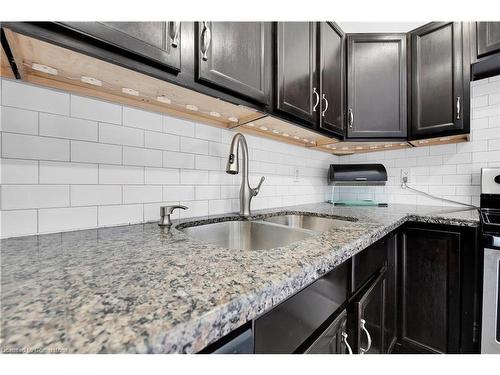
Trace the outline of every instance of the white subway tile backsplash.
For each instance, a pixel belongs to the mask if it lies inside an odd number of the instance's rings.
[[[207,155],[208,153],[208,142],[209,141],[192,138],[181,137],[180,149],[182,152]]]
[[[143,204],[133,204],[131,205],[121,205],[99,206],[98,209],[98,213],[97,217],[99,226],[107,226],[125,224],[130,224],[139,223],[143,221]]]
[[[0,211],[0,238],[12,237],[17,236],[30,235],[38,232],[37,227],[37,210],[16,210],[14,211]]]
[[[207,186],[200,185],[202,186],[196,186],[195,189],[195,199],[198,200],[204,200],[219,199],[221,194],[220,192],[221,190],[220,186],[210,185],[205,185]],[[189,200],[186,198],[182,198],[187,200]]]
[[[195,199],[195,186],[163,186],[163,200],[170,201],[193,200]]]
[[[121,124],[122,120],[121,106],[112,103],[75,95],[71,95],[71,117],[97,121],[102,122],[118,124]]]
[[[175,135],[169,134],[165,134],[157,132],[146,131],[145,136],[145,147],[155,149],[174,151],[179,151],[180,145],[180,137]]]
[[[56,115],[44,113],[40,113],[39,122],[39,134],[42,136],[47,136],[80,140],[93,141],[97,141],[97,123],[92,121],[74,118],[69,118],[65,116]]]
[[[194,169],[195,163],[195,155],[176,152],[172,152],[164,151],[163,154],[163,167],[176,168]]]
[[[109,124],[103,123],[99,123],[99,142],[120,145],[135,146],[144,147],[144,130],[118,125]]]
[[[178,169],[160,168],[155,168],[145,167],[145,184],[153,184],[170,185],[179,184],[180,180],[180,173]]]
[[[143,203],[162,202],[162,187],[158,185],[159,186],[141,185],[132,185],[128,186],[123,186],[123,204],[134,203]]]
[[[195,137],[199,139],[203,139],[211,141],[220,142],[221,138],[221,129],[216,127],[200,124],[196,124],[195,127]]]
[[[185,184],[197,185],[200,184],[208,184],[209,180],[207,171],[191,170],[183,170],[185,169],[181,170],[180,179],[180,183],[184,185]]]
[[[97,207],[73,207],[69,208],[41,209],[38,212],[38,229],[39,233],[46,233],[82,229],[93,228],[97,226]]]
[[[2,157],[9,158],[44,160],[50,160],[69,161],[70,153],[70,141],[61,139],[6,133],[2,133]]]
[[[39,161],[39,179],[40,184],[98,184],[98,165],[96,164],[73,163],[69,162],[59,162]]]
[[[71,206],[91,206],[115,204],[122,204],[122,191],[121,186],[115,185],[71,185]]]
[[[70,94],[62,92],[28,84],[3,79],[2,82],[2,106],[9,106],[43,112],[65,115],[69,115]]]
[[[74,162],[99,163],[114,164],[122,164],[122,147],[116,145],[79,141],[71,141],[71,161]]]
[[[162,151],[158,150],[149,149],[124,146],[123,149],[123,164],[126,165],[144,166],[157,167],[162,167]]]
[[[212,156],[200,155],[196,155],[195,158],[195,168],[199,170],[221,170],[221,158],[216,157]]]
[[[140,167],[125,166],[99,165],[99,184],[144,184],[144,168]]]
[[[181,201],[180,204],[188,207],[188,210],[179,210],[181,219],[189,217],[197,217],[208,216],[208,200],[203,200],[201,201]]]
[[[163,116],[163,132],[171,134],[180,135],[190,137],[195,137],[195,124],[192,122],[186,120],[174,118],[169,116]]]
[[[133,127],[156,131],[161,132],[163,131],[162,119],[162,115],[134,108],[127,107],[123,107],[123,125]]]
[[[64,207],[69,206],[69,185],[1,185],[1,210],[24,209],[38,208],[59,207]]]
[[[1,159],[0,162],[1,175],[0,184],[38,184],[38,161],[32,160],[10,159]]]
[[[11,107],[2,107],[1,114],[1,131],[27,134],[38,135],[38,112],[22,109]]]

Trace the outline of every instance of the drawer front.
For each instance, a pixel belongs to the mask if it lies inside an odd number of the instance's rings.
[[[292,353],[308,338],[344,303],[347,297],[347,286],[348,262],[345,262],[295,295],[283,302],[256,320],[254,326],[255,353]]]

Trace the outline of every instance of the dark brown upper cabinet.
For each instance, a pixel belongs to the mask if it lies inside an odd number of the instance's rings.
[[[280,114],[293,119],[300,119],[302,124],[336,135],[344,135],[344,83],[345,79],[344,64],[344,33],[332,22],[279,22],[277,26],[276,39],[276,91],[275,110]]]
[[[316,54],[317,40],[317,24],[313,22],[277,22],[276,55],[276,111],[291,117],[300,119],[312,128],[317,123],[320,110],[320,90],[317,77],[317,58]]]
[[[500,22],[476,22],[471,24],[471,59],[473,63],[471,71],[472,80],[481,79],[500,74]]]
[[[477,22],[476,26],[477,48],[477,57],[481,58],[488,55],[500,52],[500,22]]]
[[[197,27],[198,39],[196,77],[199,81],[247,98],[261,104],[270,104],[270,88],[272,69],[272,36],[271,23],[267,22],[198,22]]]
[[[465,133],[469,132],[469,78],[470,72],[468,38],[466,31],[467,25],[457,22],[433,22],[411,32],[411,139],[425,138]]]
[[[335,24],[331,22],[319,22],[320,34],[320,47],[319,51],[320,55],[320,88],[321,96],[320,113],[321,113],[319,125],[321,129],[344,136],[345,130],[344,126],[345,98],[345,36],[341,29]]]
[[[100,43],[131,55],[135,55],[154,63],[159,64],[174,72],[179,72],[181,65],[180,61],[181,27],[181,22],[64,22],[63,25],[88,36]]]
[[[347,98],[347,117],[348,125],[347,134],[348,138],[405,138],[407,133],[407,81],[406,36],[402,34],[352,34],[347,36],[348,71]]]

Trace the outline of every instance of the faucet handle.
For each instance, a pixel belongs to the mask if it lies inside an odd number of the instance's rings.
[[[252,192],[253,196],[256,196],[259,192],[262,184],[265,180],[265,178],[266,177],[262,176],[259,183],[258,184],[256,188],[252,189]]]

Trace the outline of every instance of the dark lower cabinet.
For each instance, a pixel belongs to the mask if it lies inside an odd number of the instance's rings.
[[[407,107],[406,34],[349,34],[347,38],[347,78],[347,105],[348,109],[347,118],[348,125],[347,134],[348,138],[405,138],[407,133]]]
[[[158,22],[68,22],[60,23],[65,26],[84,34],[94,39],[98,42],[109,46],[132,55],[137,55],[152,62],[160,64],[177,72],[180,71],[181,22],[167,22],[162,21]]]
[[[387,320],[386,316],[387,294],[387,267],[384,267],[377,272],[375,277],[358,295],[350,306],[352,312],[350,318],[350,331],[352,334],[353,352],[357,354],[384,354],[388,352],[386,342],[386,326]]]
[[[276,96],[275,107],[276,111],[285,115],[297,118],[301,120],[312,127],[317,123],[320,107],[320,90],[317,80],[317,22],[278,22],[276,33],[276,71],[275,75],[276,81]]]
[[[317,339],[313,343],[313,344],[303,352],[306,354],[353,354],[351,346],[348,342],[347,325],[347,310],[342,310],[340,314],[330,323],[327,326]]]
[[[272,67],[272,31],[270,22],[198,22],[197,27],[198,39],[196,77],[200,81],[248,98],[265,105],[270,103],[270,94]]]
[[[399,308],[400,316],[399,338],[400,352],[441,353],[468,353],[477,351],[477,309],[475,301],[478,297],[477,286],[477,254],[475,254],[475,232],[473,228],[467,229],[444,227],[431,227],[419,224],[406,227],[401,233],[399,296],[400,300]]]
[[[354,302],[352,326],[353,344],[356,352],[360,352],[359,346],[365,338],[365,332],[360,327],[360,318],[366,321],[365,327],[374,336],[372,347],[368,353],[388,353],[392,352],[397,339],[397,235],[392,233],[354,256],[352,263],[352,292],[361,296]],[[386,271],[381,274],[382,268]]]
[[[469,132],[469,97],[470,63],[467,24],[458,22],[432,22],[410,33],[411,41],[411,138],[416,139],[458,134]]]

